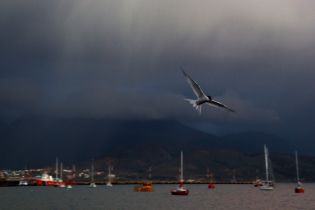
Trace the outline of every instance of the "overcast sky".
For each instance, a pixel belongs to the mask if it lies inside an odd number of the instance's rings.
[[[222,133],[234,131],[257,130],[268,132],[289,139],[312,141],[315,137],[314,109],[315,97],[314,83],[315,79],[315,1],[280,0],[276,1],[254,1],[166,0],[155,1],[139,0],[125,0],[109,1],[99,0],[65,1],[61,0],[47,1],[38,0],[16,1],[0,1],[0,119],[8,121],[24,115],[42,114],[55,116],[72,117],[134,119],[169,119],[181,121],[214,133]],[[195,96],[179,67],[180,65],[202,88],[206,94],[237,111],[233,113],[204,105],[201,116],[184,98],[194,99]]]

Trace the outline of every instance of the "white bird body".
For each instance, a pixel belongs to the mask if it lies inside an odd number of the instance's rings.
[[[223,108],[229,111],[234,112],[236,112],[218,101],[212,100],[211,96],[206,96],[203,92],[199,85],[181,68],[184,74],[189,85],[190,85],[197,97],[197,100],[189,99],[184,99],[187,100],[199,111],[200,115],[201,113],[201,105],[205,103],[216,107]]]

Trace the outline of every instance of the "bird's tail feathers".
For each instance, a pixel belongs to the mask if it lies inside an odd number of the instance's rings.
[[[197,105],[196,102],[197,100],[188,99],[184,99],[190,102],[191,105],[192,103],[193,107],[195,107],[198,112],[199,110],[200,115],[201,113],[201,105]]]

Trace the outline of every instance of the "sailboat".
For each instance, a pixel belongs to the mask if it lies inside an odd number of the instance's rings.
[[[88,186],[91,188],[95,188],[97,186],[94,182],[94,159],[92,160],[91,175],[91,184]]]
[[[183,172],[183,153],[181,150],[181,170],[180,185],[175,189],[171,190],[171,194],[174,195],[188,195],[189,191],[189,190],[184,188]]]
[[[297,187],[295,188],[295,192],[298,193],[304,193],[305,190],[304,189],[302,186],[302,185],[299,180],[299,173],[298,164],[297,151],[295,151],[296,163],[297,177]]]
[[[210,175],[211,179],[210,183],[208,187],[209,188],[214,189],[215,187],[214,182],[213,184],[212,178],[213,174],[211,173]]]
[[[235,174],[235,169],[233,169],[233,177],[230,181],[230,183],[236,183]]]
[[[110,186],[111,187],[112,186],[110,178],[111,176],[110,172],[111,170],[109,165],[108,181],[106,185],[106,186]]]
[[[62,170],[63,172],[63,162],[61,162],[61,167],[60,165],[61,169],[60,174],[61,184],[60,182],[59,187],[64,188],[65,186],[64,182],[63,181]]]
[[[213,189],[215,188],[215,186],[212,179],[213,175],[212,172],[210,175],[211,179],[210,177],[210,182],[208,188]],[[209,177],[209,168],[207,168],[207,173],[208,171],[207,175],[208,173],[208,179]]]
[[[269,179],[269,173],[268,175],[269,170],[268,165],[269,160],[268,155],[268,148],[264,145],[265,158],[266,174],[266,183],[264,183],[264,185],[260,187],[260,190],[269,190],[267,191],[273,190],[273,186],[271,186],[268,177]]]

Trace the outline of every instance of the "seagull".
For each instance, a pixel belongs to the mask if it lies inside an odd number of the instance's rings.
[[[188,99],[184,99],[190,102],[199,112],[201,115],[201,105],[204,103],[220,108],[222,108],[232,112],[236,112],[234,110],[221,103],[217,101],[214,100],[213,101],[211,96],[206,96],[203,92],[199,85],[180,67],[184,74],[188,83],[191,87],[196,95],[198,99],[196,100]]]

